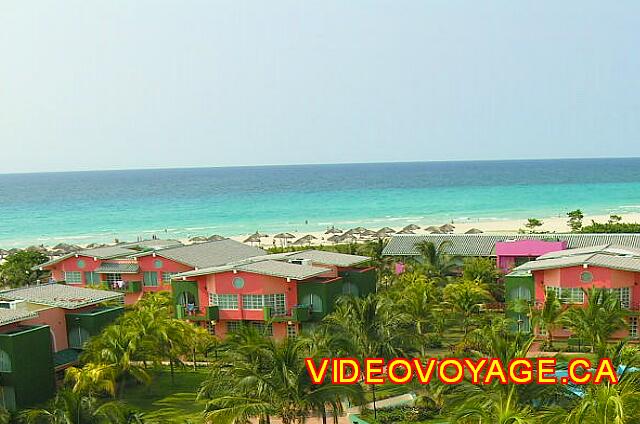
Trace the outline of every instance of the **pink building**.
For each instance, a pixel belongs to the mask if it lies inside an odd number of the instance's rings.
[[[506,274],[516,267],[530,261],[534,260],[540,256],[550,252],[560,251],[567,248],[567,241],[547,241],[536,239],[522,239],[518,240],[510,240],[500,241],[495,243],[495,253],[497,260],[497,267]]]
[[[638,338],[638,317],[636,312],[640,311],[640,250],[632,249],[610,245],[599,246],[551,252],[541,256],[537,260],[526,263],[516,268],[516,273],[528,272],[532,275],[535,301],[539,306],[544,302],[547,291],[553,290],[561,301],[567,304],[583,305],[588,302],[584,290],[592,287],[608,289],[617,294],[623,307],[634,313],[629,318],[629,328],[614,335],[615,338],[629,337]],[[561,338],[567,338],[572,334],[567,330],[558,330],[554,335]]]
[[[178,242],[155,240],[130,244],[83,250],[60,257],[38,266],[40,270],[50,270],[53,281],[64,282],[68,285],[80,287],[98,286],[125,293],[125,304],[134,304],[146,292],[171,291],[171,278],[175,274],[201,268],[224,265],[228,262],[266,254],[264,250],[227,239],[214,241],[184,246]]]

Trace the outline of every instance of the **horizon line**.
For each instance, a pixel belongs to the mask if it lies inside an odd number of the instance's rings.
[[[248,165],[237,165],[169,166],[134,168],[116,168],[65,170],[39,171],[7,172],[0,172],[0,176],[11,175],[46,174],[71,173],[111,172],[140,171],[186,170],[199,169],[218,169],[251,168],[290,167],[315,166],[352,165],[371,165],[394,164],[442,163],[444,162],[455,163],[494,162],[526,162],[541,161],[592,160],[625,160],[640,159],[640,156],[622,157],[573,157],[551,158],[526,158],[504,159],[449,159],[415,160],[381,161],[359,162],[306,163],[290,164],[270,164]]]

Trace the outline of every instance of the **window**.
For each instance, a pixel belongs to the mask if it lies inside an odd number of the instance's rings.
[[[358,296],[359,295],[359,291],[357,286],[356,285],[349,282],[345,282],[343,285],[342,289],[342,293],[346,295]]]
[[[519,286],[510,291],[510,299],[513,300],[525,300],[530,301],[531,299],[531,292],[529,288],[523,286]]]
[[[611,292],[616,294],[622,307],[628,309],[630,306],[631,301],[631,297],[630,288],[628,287],[621,287],[623,288],[618,288],[610,289]]]
[[[215,335],[216,333],[216,325],[214,324],[210,321],[206,321],[206,328],[210,335]]]
[[[243,278],[239,277],[235,277],[233,280],[232,284],[234,288],[238,289],[242,289],[243,288],[245,283]]]
[[[514,261],[515,268],[516,267],[522,265],[535,259],[527,256],[522,256],[524,257],[516,257]]]
[[[78,271],[69,271],[64,273],[65,277],[65,281],[69,284],[81,284],[82,282],[82,273]]]
[[[227,332],[230,333],[238,331],[242,326],[242,321],[227,321]]]
[[[323,304],[322,299],[319,295],[315,294],[306,294],[302,299],[302,304],[307,305],[311,307],[312,312],[320,313],[323,312]]]
[[[584,303],[584,291],[580,288],[569,288],[551,287],[547,287],[548,290],[553,290],[560,301],[564,303],[570,303],[579,304]]]
[[[285,294],[254,295],[242,295],[243,309],[254,310],[262,309],[265,307],[271,307],[274,313],[277,314],[282,315],[286,313],[286,305]]]
[[[154,267],[158,269],[162,268],[163,264],[163,261],[159,259],[156,259],[154,262]]]
[[[283,293],[281,294],[274,294],[264,295],[264,306],[271,307],[274,313],[280,315],[284,315],[286,312],[286,303],[285,294]]]
[[[165,284],[170,284],[172,277],[178,273],[168,272],[163,272],[162,275],[162,282]]]
[[[106,274],[106,280],[110,285],[115,282],[122,281],[122,277],[120,273],[110,273]]]
[[[223,294],[209,293],[209,302],[211,306],[218,306],[222,310],[238,310],[238,295],[234,294]]]
[[[86,265],[84,260],[82,259],[78,259],[77,262],[77,267],[81,269],[85,267],[85,265]]]
[[[257,330],[264,335],[269,336],[273,336],[273,327],[271,323],[267,324],[263,322],[259,321],[253,321],[249,324]]]
[[[629,317],[629,337],[634,338],[638,338],[638,317],[636,316],[631,316],[633,317]]]
[[[145,271],[143,274],[143,285],[147,287],[154,287],[158,286],[158,273],[153,271],[151,272]]]
[[[590,283],[593,281],[593,277],[592,273],[588,271],[585,271],[580,274],[580,278],[581,282],[586,283]]]
[[[101,283],[100,276],[100,274],[96,272],[86,272],[84,273],[85,279],[85,283],[89,285],[97,285]]]
[[[264,300],[262,295],[242,295],[243,309],[256,310],[264,308]]]
[[[11,359],[8,353],[3,350],[0,350],[0,372],[11,372],[12,370],[12,366]]]
[[[292,338],[298,337],[297,336],[298,332],[295,324],[291,325],[287,325],[287,337]]]

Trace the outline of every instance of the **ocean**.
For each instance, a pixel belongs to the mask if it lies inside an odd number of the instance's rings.
[[[221,234],[227,236],[260,232],[287,231],[320,231],[330,226],[349,227],[360,225],[374,227],[390,226],[399,227],[414,222],[430,222],[434,223],[558,216],[578,207],[588,214],[626,213],[640,212],[640,159],[597,159],[386,163],[140,170],[15,174],[0,174],[0,248],[20,247],[35,244],[111,242],[115,239],[134,240],[139,237],[184,238],[197,235]]]

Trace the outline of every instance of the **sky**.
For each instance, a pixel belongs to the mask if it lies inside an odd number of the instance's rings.
[[[94,0],[29,1],[7,0],[0,2],[0,173],[113,169],[318,163],[640,156],[640,1],[496,1],[414,0],[230,1]]]

